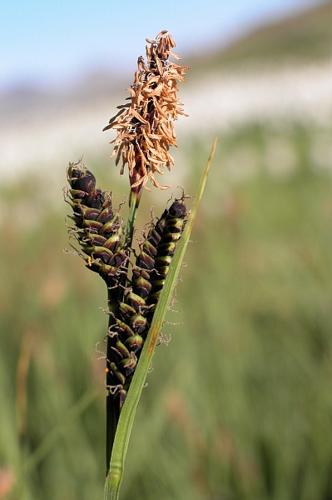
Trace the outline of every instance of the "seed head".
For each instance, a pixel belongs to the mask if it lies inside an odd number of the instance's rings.
[[[154,186],[162,189],[166,187],[160,185],[156,178],[156,174],[162,174],[165,166],[169,169],[173,166],[174,161],[169,151],[170,146],[176,146],[176,136],[173,123],[179,115],[184,115],[183,108],[177,97],[177,81],[183,81],[187,67],[179,65],[169,61],[170,56],[178,58],[171,50],[176,46],[172,36],[166,31],[162,31],[152,40],[147,39],[146,54],[146,62],[143,57],[139,57],[133,83],[129,89],[129,102],[118,107],[119,111],[103,130],[114,129],[118,134],[112,142],[114,146],[113,154],[116,158],[116,164],[121,163],[121,173],[122,175],[127,164],[132,192],[139,192],[150,180]]]
[[[69,187],[68,200],[73,210],[73,214],[71,218],[74,222],[74,226],[70,228],[70,232],[74,237],[82,251],[82,255],[88,268],[100,274],[109,286],[114,288],[118,285],[119,277],[128,258],[126,249],[122,245],[121,237],[122,231],[122,220],[119,215],[113,211],[111,193],[96,188],[96,180],[92,172],[80,162],[70,164],[67,172]]]

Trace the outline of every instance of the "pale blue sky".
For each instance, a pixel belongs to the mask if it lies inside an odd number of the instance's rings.
[[[153,37],[162,29],[168,29],[176,39],[178,52],[184,54],[202,49],[224,41],[266,18],[280,15],[285,11],[311,3],[306,0],[167,0],[144,0],[140,1],[120,0],[89,0],[13,0],[9,2],[1,2],[0,13],[1,24],[0,37],[0,86],[7,86],[16,81],[38,81],[42,83],[62,83],[78,76],[84,71],[100,67],[130,70],[134,67],[137,56],[144,53],[145,37]]]

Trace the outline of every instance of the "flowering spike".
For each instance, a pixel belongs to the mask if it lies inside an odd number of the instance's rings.
[[[113,211],[111,194],[96,188],[96,181],[94,175],[79,162],[69,164],[67,175],[70,188],[69,193],[69,202],[73,210],[73,220],[75,225],[72,229],[73,233],[81,248],[85,262],[88,268],[100,274],[110,288],[116,286],[123,266],[128,259],[127,251],[123,247],[121,243],[122,221]]]
[[[108,383],[109,387],[113,388],[112,396],[118,400],[119,410],[123,403],[130,384],[146,337],[150,326],[156,304],[163,288],[170,264],[175,251],[176,245],[182,234],[187,216],[187,210],[182,199],[173,202],[169,208],[165,210],[161,217],[151,228],[144,241],[132,271],[131,287],[125,295],[124,300],[120,303],[109,330],[109,341],[111,346],[109,362]],[[124,345],[128,351],[118,347]]]
[[[146,63],[143,57],[139,57],[133,83],[129,89],[129,103],[122,105],[118,113],[110,119],[109,123],[103,130],[114,129],[117,133],[114,143],[113,155],[116,159],[116,165],[121,161],[121,173],[125,172],[123,167],[128,166],[131,189],[134,193],[139,193],[149,180],[155,187],[164,188],[156,179],[155,174],[163,174],[163,167],[170,169],[175,162],[169,152],[169,148],[176,145],[176,136],[173,123],[179,115],[184,115],[182,107],[177,98],[177,81],[183,81],[187,67],[179,65],[169,61],[170,56],[177,57],[171,50],[176,46],[172,36],[166,31],[161,31],[154,40],[147,40],[146,53]]]

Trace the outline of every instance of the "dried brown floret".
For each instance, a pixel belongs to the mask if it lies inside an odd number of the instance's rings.
[[[174,160],[169,152],[169,148],[176,145],[176,136],[173,123],[179,115],[184,115],[183,108],[177,97],[177,82],[183,81],[187,67],[179,65],[169,61],[170,56],[178,58],[171,50],[176,46],[172,36],[166,31],[161,31],[154,40],[147,40],[146,53],[146,63],[143,57],[138,57],[138,68],[135,74],[134,81],[129,90],[129,102],[118,107],[119,111],[110,121],[104,130],[113,129],[117,131],[117,136],[112,142],[114,146],[113,154],[116,158],[116,164],[121,163],[121,174],[123,174],[125,166],[128,166],[130,182],[132,191],[138,193],[150,180],[154,186],[162,189],[166,187],[160,185],[156,178],[155,173],[162,174],[165,166],[169,169],[173,166]]]

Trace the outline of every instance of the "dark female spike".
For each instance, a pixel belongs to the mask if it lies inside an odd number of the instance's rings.
[[[169,267],[176,248],[176,244],[181,236],[184,226],[187,213],[183,200],[175,200],[150,230],[141,246],[141,250],[137,257],[132,273],[131,288],[125,295],[123,300],[119,305],[116,317],[110,332],[113,349],[109,367],[112,381],[117,388],[113,397],[118,398],[119,410],[123,403],[139,358],[142,347],[150,326],[156,303],[162,290]],[[120,352],[117,346],[119,342],[125,347]]]
[[[150,310],[150,315],[154,311],[156,303],[157,303],[167,275],[172,258],[175,252],[177,242],[180,238],[182,234],[187,216],[187,210],[183,199],[176,199],[171,205],[169,209],[164,212],[164,223],[161,238],[156,248],[157,251],[155,259],[155,265],[150,277],[151,281],[151,291],[148,298],[148,303],[152,306]]]
[[[70,164],[67,173],[68,182],[70,187],[69,198],[73,211],[73,219],[75,223],[74,234],[85,256],[84,259],[88,268],[100,274],[109,287],[115,287],[122,267],[128,259],[128,255],[121,245],[122,222],[118,215],[113,213],[111,193],[96,188],[96,180],[92,172],[79,162]]]

